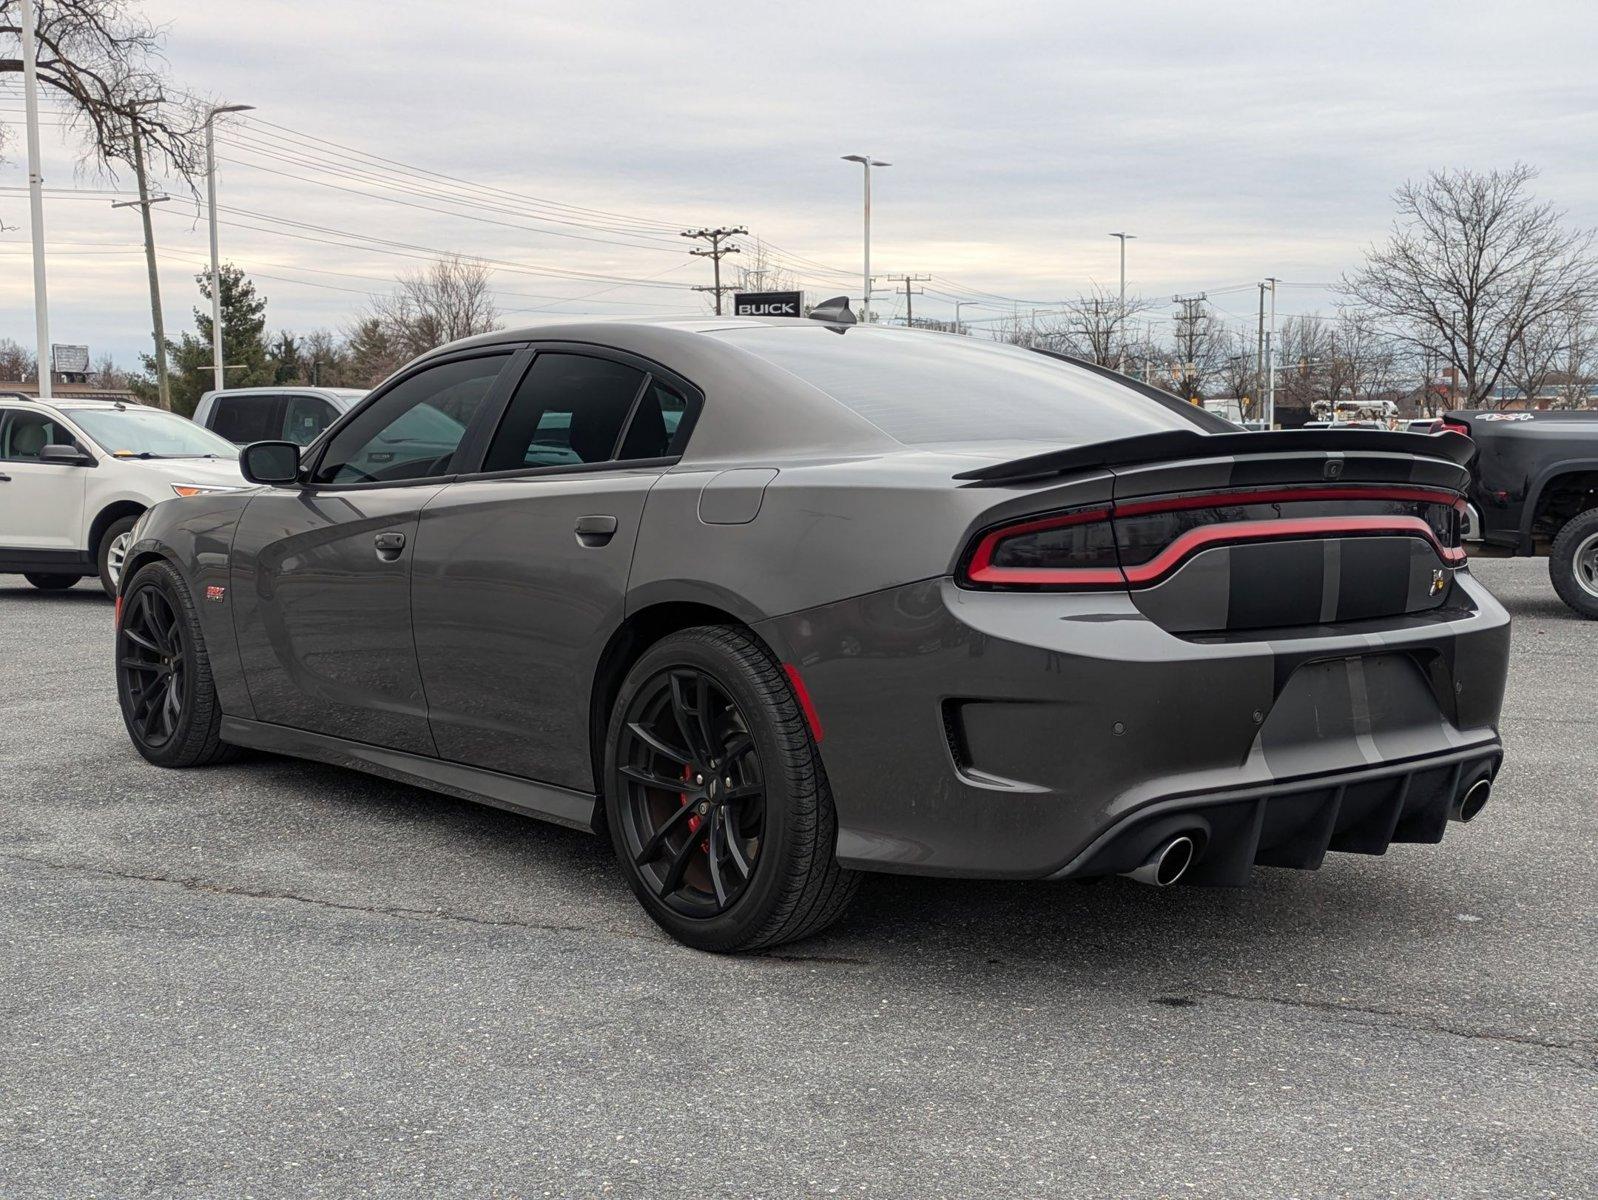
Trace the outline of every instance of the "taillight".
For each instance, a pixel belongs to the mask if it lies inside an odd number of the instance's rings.
[[[1031,590],[1093,590],[1149,587],[1162,581],[1198,552],[1219,545],[1320,537],[1415,536],[1430,542],[1443,564],[1457,566],[1463,563],[1462,532],[1465,503],[1457,494],[1425,487],[1310,486],[1291,488],[1261,488],[1170,496],[1037,516],[994,527],[980,534],[966,557],[960,576],[964,584],[986,588],[1016,587]]]
[[[1468,423],[1444,418],[1441,423],[1441,431],[1453,432],[1467,437],[1471,437],[1471,429]]]
[[[1016,586],[1054,590],[1068,590],[1124,587],[1109,509],[1101,507],[1033,518],[988,530],[978,538],[967,559],[962,574],[966,582],[987,587]]]

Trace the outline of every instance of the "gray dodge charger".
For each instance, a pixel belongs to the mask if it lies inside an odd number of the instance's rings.
[[[755,949],[814,933],[844,911],[863,871],[1060,880],[1124,874],[1149,883],[1242,884],[1255,866],[1316,869],[1329,850],[1380,855],[1391,842],[1432,842],[1482,808],[1502,756],[1497,726],[1510,640],[1507,613],[1467,570],[1461,539],[1467,439],[1365,431],[1246,432],[1164,393],[1084,362],[969,338],[856,325],[844,304],[809,319],[569,320],[452,343],[409,364],[307,447],[257,442],[241,456],[253,489],[161,503],[140,521],[122,578],[115,652],[121,706],[133,744],[152,763],[179,768],[221,761],[243,746],[340,764],[609,836],[623,874],[652,918],[683,943],[715,952]]]

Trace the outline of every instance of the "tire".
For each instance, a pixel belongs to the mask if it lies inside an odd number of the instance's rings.
[[[1579,514],[1566,523],[1557,534],[1550,549],[1549,572],[1555,591],[1566,605],[1579,614],[1590,619],[1598,619],[1598,507]]]
[[[100,579],[103,589],[109,597],[116,598],[121,569],[129,542],[129,535],[139,516],[127,516],[112,522],[103,532],[96,550],[96,559]]]
[[[140,569],[126,588],[115,639],[117,691],[124,724],[137,750],[147,761],[162,767],[184,768],[226,761],[238,755],[237,748],[222,742],[219,736],[222,714],[194,603],[182,578],[165,562],[153,562]]]
[[[48,591],[59,591],[69,589],[76,585],[80,577],[76,575],[67,575],[28,573],[23,576],[32,586],[38,589]]]
[[[828,782],[806,720],[781,667],[751,634],[735,627],[703,626],[672,634],[648,649],[626,675],[610,718],[605,761],[605,812],[621,871],[649,915],[676,940],[697,949],[725,954],[768,947],[814,934],[840,917],[857,890],[859,876],[838,866],[835,855],[837,823]]]

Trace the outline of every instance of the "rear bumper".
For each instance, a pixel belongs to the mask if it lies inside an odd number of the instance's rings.
[[[1503,755],[1496,741],[1455,752],[1350,771],[1203,794],[1171,797],[1147,805],[1106,829],[1053,878],[1092,877],[1134,870],[1172,836],[1192,836],[1201,848],[1196,865],[1184,877],[1188,882],[1226,886],[1245,885],[1253,865],[1318,870],[1328,851],[1381,855],[1393,843],[1438,843],[1443,837],[1455,801],[1475,783],[1495,777]]]
[[[1253,863],[1316,867],[1327,849],[1378,853],[1391,841],[1440,839],[1453,778],[1495,773],[1501,754],[1496,730],[1507,668],[1509,625],[1505,610],[1466,572],[1459,573],[1444,607],[1410,617],[1204,639],[1172,635],[1140,613],[1126,594],[974,593],[934,579],[775,619],[764,632],[799,666],[826,733],[820,748],[839,814],[838,858],[850,867],[923,874],[1012,878],[1079,877],[1126,868],[1119,862],[1152,825],[1182,815],[1209,843],[1193,879],[1238,883]]]

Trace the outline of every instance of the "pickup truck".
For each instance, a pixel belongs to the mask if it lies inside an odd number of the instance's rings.
[[[1550,411],[1456,411],[1445,414],[1443,428],[1470,436],[1475,444],[1466,539],[1516,555],[1547,553],[1552,584],[1559,596],[1574,612],[1598,620],[1598,410],[1554,410]]]

